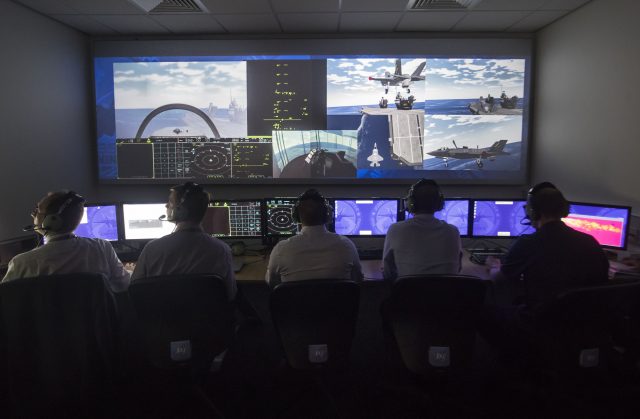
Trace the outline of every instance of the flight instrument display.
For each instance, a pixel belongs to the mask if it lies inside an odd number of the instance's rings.
[[[208,233],[217,237],[261,237],[262,233],[261,222],[261,204],[260,200],[245,201],[234,200],[218,201],[217,200],[210,203],[202,223],[203,229]]]

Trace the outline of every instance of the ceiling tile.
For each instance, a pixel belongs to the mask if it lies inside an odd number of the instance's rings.
[[[467,13],[465,17],[454,26],[453,31],[503,31],[510,27],[511,27],[530,14],[530,12],[516,11],[503,11],[499,12],[495,11],[472,11]]]
[[[339,8],[339,0],[319,0],[315,1],[295,0],[271,0],[271,3],[277,13],[292,13],[299,12],[303,13],[316,12],[338,12]]]
[[[64,24],[74,28],[84,33],[91,35],[116,35],[117,32],[106,26],[87,16],[63,14],[59,15],[54,14],[50,17]]]
[[[218,33],[225,32],[224,28],[213,19],[211,15],[207,14],[182,14],[178,15],[150,15],[149,17],[174,33],[178,34],[183,33]]]
[[[15,0],[16,2],[21,4],[34,10],[44,14],[78,14],[78,12],[67,3],[63,0],[59,0],[55,1],[51,0]]]
[[[279,14],[278,17],[282,25],[284,31],[290,33],[330,33],[337,32],[338,26],[338,13],[291,13],[289,14]]]
[[[341,11],[360,11],[364,12],[385,11],[402,11],[406,10],[410,0],[342,0],[341,7]]]
[[[146,16],[140,15],[93,15],[92,17],[99,22],[113,29],[122,34],[134,35],[137,34],[160,34],[169,33],[168,30]]]
[[[567,13],[567,11],[536,11],[531,14],[508,29],[511,32],[534,32],[555,21]]]
[[[392,32],[397,24],[403,12],[379,12],[377,13],[342,13],[340,17],[340,32],[360,32],[364,31],[377,32]]]
[[[574,10],[578,8],[591,1],[592,0],[548,0],[539,10]]]
[[[463,11],[450,11],[446,12],[426,11],[413,11],[405,14],[399,23],[397,29],[399,31],[447,31],[454,27],[467,13]]]
[[[144,14],[144,11],[136,6],[132,3],[126,0],[63,0],[68,4],[82,14]]]
[[[210,13],[215,14],[223,13],[226,14],[249,14],[268,13],[272,13],[272,10],[268,0],[201,0]]]
[[[516,10],[523,11],[533,11],[539,8],[549,0],[483,0],[469,11],[483,10],[506,11],[512,11]]]
[[[274,16],[271,14],[235,14],[237,15],[230,14],[228,15],[217,15],[213,17],[229,32],[234,33],[281,33],[280,27]]]

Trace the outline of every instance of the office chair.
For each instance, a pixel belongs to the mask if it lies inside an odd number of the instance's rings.
[[[459,275],[424,275],[422,276],[410,276],[399,278],[393,285],[390,298],[382,304],[381,311],[383,322],[393,337],[405,367],[414,374],[428,378],[440,377],[447,373],[464,371],[471,366],[476,336],[476,320],[484,301],[487,283],[475,277]]]
[[[233,302],[228,301],[227,290],[223,280],[215,275],[171,275],[167,276],[140,279],[133,282],[129,288],[129,294],[135,311],[143,342],[143,350],[149,369],[146,374],[159,373],[164,376],[168,375],[177,386],[191,388],[211,414],[217,417],[223,416],[204,393],[201,387],[209,372],[215,357],[223,352],[230,346],[235,330],[235,307]],[[185,382],[192,384],[184,386]]]
[[[116,336],[116,311],[113,296],[102,275],[81,273],[20,279],[0,284],[0,350],[2,354],[1,381],[3,380],[13,412],[3,412],[7,417],[74,416],[97,417],[115,407],[112,384],[118,377],[118,344]]]

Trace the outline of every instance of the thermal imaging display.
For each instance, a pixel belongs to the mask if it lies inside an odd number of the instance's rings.
[[[119,238],[116,205],[94,206],[90,205],[84,207],[84,213],[80,223],[74,232],[77,236],[89,238],[98,238],[111,241],[117,241]]]
[[[572,203],[568,217],[562,219],[565,224],[574,229],[590,235],[596,239],[601,246],[621,249],[625,249],[630,215],[630,208],[626,207],[616,207],[594,204],[584,204]]]
[[[519,236],[523,234],[530,234],[535,231],[533,227],[528,225],[524,207],[527,201],[521,200],[473,200],[473,207],[472,228],[471,235],[478,237],[506,237]]]
[[[335,228],[335,232],[342,235],[359,236],[385,235],[391,224],[397,222],[398,210],[398,200],[372,199],[354,199],[350,200],[340,199],[336,199],[334,207]]]
[[[469,233],[469,205],[470,201],[465,199],[447,199],[442,210],[434,213],[435,218],[442,220],[454,226],[458,229],[461,236],[467,236]],[[414,215],[405,210],[405,219],[412,219]]]

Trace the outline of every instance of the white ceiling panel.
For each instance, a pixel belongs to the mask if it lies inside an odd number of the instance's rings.
[[[127,0],[63,0],[67,3],[81,14],[144,14],[144,11]]]
[[[345,12],[350,11],[360,11],[364,12],[381,11],[403,11],[407,9],[409,2],[413,3],[413,0],[342,0],[341,7],[341,11]]]
[[[285,32],[294,33],[330,33],[337,32],[338,26],[338,13],[291,13],[289,14],[279,14],[278,18]]]
[[[157,22],[174,33],[187,33],[191,34],[198,33],[218,33],[225,32],[224,28],[213,19],[211,15],[207,14],[183,14],[179,15],[150,15],[151,19]]]
[[[406,13],[402,18],[397,27],[397,31],[450,31],[466,14],[466,12],[462,11],[439,12],[433,11],[428,12],[422,11],[413,11],[415,12]]]
[[[455,31],[503,31],[511,27],[530,14],[530,12],[512,11],[488,12],[477,11],[467,12],[465,17],[457,23],[453,29]]]
[[[549,0],[481,0],[472,10],[485,10],[508,11],[533,11],[539,8]]]
[[[248,14],[271,13],[272,10],[268,0],[201,0],[210,13],[215,14]]]
[[[299,13],[322,12],[338,12],[339,8],[339,0],[318,0],[314,1],[304,0],[271,0],[271,3],[277,13]]]
[[[574,10],[582,6],[592,0],[548,0],[539,10]]]
[[[127,34],[163,34],[170,33],[167,29],[163,27],[158,23],[152,20],[145,15],[95,15],[92,17],[99,22],[115,30],[120,33]]]
[[[24,5],[34,10],[44,14],[77,14],[78,12],[63,0],[17,0],[16,2]]]
[[[402,15],[402,12],[379,12],[375,13],[342,13],[340,17],[340,32],[361,32],[365,31],[374,32],[389,32],[393,31],[399,20]]]
[[[112,29],[87,16],[77,15],[62,14],[60,15],[51,15],[52,18],[66,25],[76,29],[84,33],[91,35],[117,35],[118,33]]]
[[[511,32],[534,32],[553,22],[566,14],[566,11],[536,11],[531,14],[508,29]]]
[[[215,18],[226,30],[232,33],[280,33],[281,31],[280,27],[274,16],[271,14],[256,14],[234,15],[231,14],[227,15],[216,15]]]

